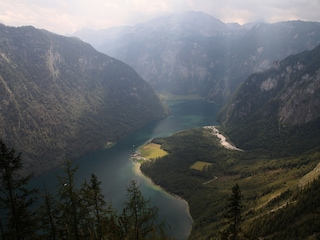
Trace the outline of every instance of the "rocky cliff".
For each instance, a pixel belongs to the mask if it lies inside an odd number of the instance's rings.
[[[74,38],[68,38],[30,27],[22,27],[16,28],[0,25],[0,136],[7,145],[15,147],[17,151],[22,152],[22,156],[28,168],[37,172],[47,170],[68,159],[74,159],[88,152],[102,147],[109,142],[114,142],[136,129],[153,120],[163,117],[166,113],[160,101],[149,84],[144,81],[132,68],[122,62],[98,52],[88,44]]]
[[[261,23],[241,26],[237,24],[226,24],[221,21],[201,12],[185,12],[155,19],[151,21],[133,26],[121,27],[98,31],[88,30],[78,31],[75,35],[88,42],[101,51],[122,60],[131,66],[158,91],[164,90],[177,94],[198,94],[215,102],[223,104],[230,98],[239,85],[252,73],[263,71],[271,67],[273,63],[293,54],[306,50],[310,50],[320,43],[320,23],[297,21],[282,22],[273,24]]]
[[[264,72],[251,75],[240,87],[233,98],[222,110],[219,114],[219,118],[231,138],[241,147],[248,148],[270,148],[273,146],[275,149],[287,146],[289,151],[293,145],[296,148],[306,149],[318,146],[320,141],[319,137],[320,129],[320,45],[315,49],[291,56],[280,62],[275,63],[272,68]]]

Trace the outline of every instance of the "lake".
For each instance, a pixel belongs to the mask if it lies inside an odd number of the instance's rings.
[[[91,173],[94,173],[102,183],[101,185],[106,202],[111,203],[117,209],[122,209],[122,204],[126,195],[126,188],[132,179],[136,180],[140,186],[140,190],[146,198],[151,198],[151,203],[159,208],[159,220],[165,218],[171,229],[173,236],[180,240],[186,240],[192,228],[192,219],[189,213],[188,206],[186,202],[163,191],[159,186],[155,186],[152,181],[141,174],[137,165],[130,157],[140,145],[144,144],[153,138],[158,137],[169,136],[176,132],[201,126],[212,125],[217,125],[215,117],[219,107],[211,103],[201,100],[185,100],[183,101],[172,101],[168,102],[171,112],[167,118],[151,123],[122,140],[118,142],[112,148],[99,150],[84,156],[75,161],[80,167],[76,175],[76,181],[80,184],[84,182],[84,179],[90,180]],[[56,175],[62,175],[62,169],[57,169],[34,179],[31,183],[41,189],[45,181],[47,188],[53,191],[58,187]]]

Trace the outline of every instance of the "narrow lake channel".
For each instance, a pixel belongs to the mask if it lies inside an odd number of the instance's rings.
[[[159,186],[155,186],[150,180],[141,174],[135,163],[129,158],[140,145],[144,144],[153,138],[171,135],[176,132],[197,127],[209,125],[216,125],[215,118],[219,107],[211,103],[200,100],[185,100],[183,101],[170,101],[168,104],[171,110],[171,114],[167,118],[154,122],[135,132],[119,142],[111,148],[107,149],[103,149],[86,155],[78,159],[75,163],[79,165],[80,167],[76,175],[76,182],[83,183],[84,179],[89,180],[91,173],[96,174],[101,182],[104,196],[107,203],[111,203],[117,209],[121,209],[126,195],[126,188],[132,179],[136,180],[140,186],[141,191],[146,198],[150,197],[153,205],[159,207],[159,220],[165,219],[171,228],[171,232],[176,239],[181,240],[187,239],[192,226],[192,219],[186,202],[163,191]],[[53,191],[58,187],[56,175],[62,175],[61,169],[58,169],[33,179],[32,184],[41,189],[44,181],[47,187]]]

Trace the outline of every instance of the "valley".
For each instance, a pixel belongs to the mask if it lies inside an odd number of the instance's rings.
[[[75,32],[75,36],[89,43],[101,52],[121,60],[134,68],[140,76],[152,85],[156,91],[164,91],[178,95],[185,95],[196,94],[200,96],[223,106],[233,96],[239,85],[245,81],[251,74],[263,71],[272,67],[287,56],[299,53],[306,50],[310,50],[320,44],[320,22],[287,21],[270,24],[262,22],[249,23],[244,25],[226,23],[212,16],[201,12],[191,11],[170,15],[132,26],[117,27],[109,29],[93,30],[87,29]]]
[[[5,140],[8,146],[14,146],[16,150],[23,153],[25,170],[38,174],[48,171],[59,166],[67,159],[74,160],[89,152],[102,148],[109,142],[115,142],[154,120],[164,118],[168,113],[163,104],[150,85],[143,80],[132,68],[120,61],[98,52],[94,48],[78,39],[65,37],[31,27],[21,27],[17,28],[0,25],[0,91],[1,95],[0,118],[0,137]]]
[[[319,163],[319,80],[320,60],[319,46],[312,50],[288,57],[269,70],[253,74],[240,86],[234,96],[218,113],[218,119],[221,123],[218,130],[211,127],[199,128],[177,133],[167,138],[156,138],[151,141],[158,144],[169,154],[154,161],[145,161],[141,167],[143,172],[166,190],[184,198],[189,204],[194,223],[190,239],[228,239],[230,232],[225,210],[228,197],[234,184],[240,186],[243,198],[243,220],[238,234],[240,239],[304,239],[309,238],[314,239],[318,236],[319,220],[315,212],[319,211],[319,206],[316,202],[320,195],[308,196],[313,190],[319,188],[319,174],[315,174]],[[227,136],[240,150],[227,144],[223,135]],[[206,167],[199,169],[199,164]],[[317,223],[309,225],[313,220]]]
[[[102,182],[101,187],[103,193],[106,197],[107,203],[111,203],[116,210],[121,211],[123,206],[122,203],[126,196],[125,190],[128,183],[133,179],[139,184],[142,194],[151,200],[151,204],[159,208],[159,219],[165,219],[170,228],[169,235],[179,240],[186,240],[191,231],[193,220],[189,210],[188,203],[179,197],[172,195],[159,186],[153,183],[153,180],[142,174],[139,168],[140,164],[132,160],[132,156],[139,150],[139,146],[149,143],[153,138],[170,136],[173,133],[217,123],[213,120],[219,108],[214,104],[201,100],[183,100],[171,100],[167,102],[171,113],[168,117],[151,123],[136,131],[125,138],[117,142],[113,147],[92,152],[85,155],[75,161],[74,164],[78,164],[79,168],[75,180],[77,185],[81,183],[84,179],[89,179],[91,173],[95,173],[99,180]],[[59,186],[55,177],[62,174],[62,168],[57,168],[32,180],[32,185],[43,191],[43,182],[51,192]],[[160,146],[155,144],[154,146]]]
[[[274,23],[227,24],[205,13],[192,11],[160,17],[138,25],[101,30],[85,30],[76,32],[73,37],[66,37],[32,27],[11,27],[0,24],[0,139],[21,154],[24,163],[16,167],[5,162],[14,152],[7,153],[2,146],[0,158],[0,206],[7,206],[8,201],[5,190],[17,185],[5,185],[8,178],[8,165],[21,170],[13,178],[35,173],[29,187],[43,188],[44,183],[53,193],[57,187],[57,181],[53,179],[67,160],[80,164],[77,182],[78,186],[93,173],[101,179],[101,190],[115,209],[122,211],[125,188],[133,180],[141,187],[141,191],[159,210],[160,219],[166,218],[170,227],[166,230],[176,239],[230,239],[234,237],[226,208],[235,185],[241,190],[241,221],[237,232],[239,239],[318,239],[320,235],[320,184],[319,177],[320,141],[320,22],[290,21]],[[118,223],[125,228],[129,227],[119,218]],[[61,185],[68,188],[71,182]]]

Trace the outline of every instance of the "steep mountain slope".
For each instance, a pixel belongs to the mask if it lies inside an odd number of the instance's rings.
[[[95,47],[101,51],[122,60],[131,66],[145,79],[153,85],[156,90],[163,90],[178,94],[185,94],[196,93],[204,95],[208,93],[208,84],[210,84],[218,78],[222,78],[224,71],[223,63],[225,52],[225,43],[224,36],[229,30],[223,22],[203,13],[191,12],[159,18],[136,26],[100,31],[97,36],[95,32],[81,32],[74,34],[84,40],[90,42]],[[101,43],[91,41],[94,35],[97,40]],[[211,47],[211,42],[216,43]]]
[[[193,129],[177,133],[169,137],[153,139],[153,143],[159,144],[169,154],[154,161],[145,161],[140,169],[156,183],[168,191],[181,197],[188,202],[194,222],[190,239],[230,239],[232,226],[227,216],[230,196],[232,187],[236,184],[240,185],[242,195],[241,204],[241,213],[243,220],[240,225],[239,239],[319,239],[319,200],[320,118],[320,45],[312,50],[288,57],[282,61],[274,63],[273,68],[263,72],[253,74],[241,85],[232,99],[220,112],[219,117],[222,124],[219,128],[237,147],[245,151],[239,151],[224,148],[216,134],[209,128]]]
[[[264,148],[289,152],[296,152],[308,150],[319,145],[320,140],[319,136],[320,130],[320,45],[313,50],[304,52],[300,54],[291,56],[282,61],[275,64],[273,68],[264,72],[251,75],[241,86],[237,91],[235,95],[219,114],[219,118],[231,139],[240,147],[245,149]]]
[[[115,141],[152,120],[163,117],[166,113],[159,99],[155,94],[150,85],[143,80],[133,69],[121,62],[98,52],[89,45],[77,39],[64,37],[30,27],[13,28],[0,25],[0,137],[10,146],[14,146],[16,150],[23,153],[23,157],[28,167],[37,172],[47,170],[67,159],[73,159],[85,153],[104,146],[108,142]]]
[[[272,66],[273,62],[305,50],[310,50],[320,43],[320,23],[296,21],[284,22],[273,24],[259,23],[250,28],[234,24],[226,24],[211,16],[200,12],[186,12],[179,14],[163,17],[131,27],[114,28],[100,31],[85,30],[75,33],[75,35],[88,42],[101,51],[122,60],[130,65],[145,79],[153,85],[156,90],[163,90],[178,94],[197,94],[219,103],[223,103],[230,98],[239,85],[252,73],[265,70]]]

